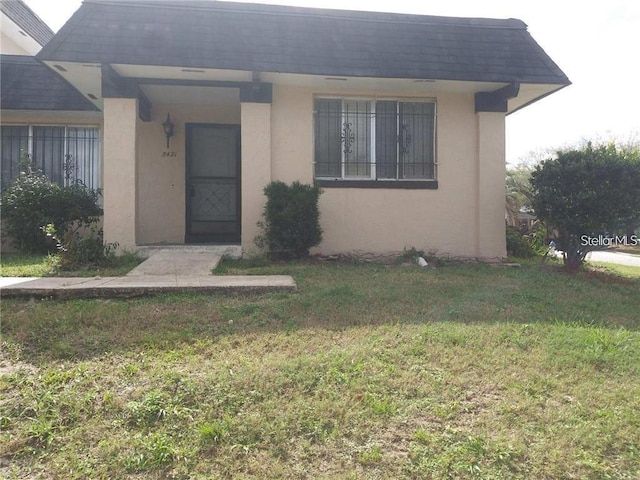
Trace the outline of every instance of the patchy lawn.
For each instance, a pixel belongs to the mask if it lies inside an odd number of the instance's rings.
[[[33,255],[12,253],[8,254],[3,253],[0,257],[0,277],[41,277],[51,275],[55,270],[58,258],[54,255]]]
[[[593,270],[600,272],[603,272],[610,277],[621,277],[635,279],[640,279],[640,267],[622,265],[600,262],[588,262],[588,266]]]
[[[301,291],[254,296],[170,296],[130,301],[2,301],[3,358],[0,370],[0,478],[338,478],[442,478],[566,479],[636,478],[640,477],[640,280],[626,279],[621,282],[558,273],[556,269],[529,265],[516,269],[481,266],[448,266],[432,270],[401,266],[246,262],[224,262],[227,273],[286,273],[294,275]]]
[[[640,255],[640,245],[634,245],[628,244],[630,245],[619,245],[608,248],[608,250],[621,253],[625,253],[629,254]]]
[[[34,255],[10,253],[11,254],[3,254],[0,258],[0,277],[37,277],[56,276],[69,277],[120,276],[124,275],[140,263],[143,260],[135,254],[128,253],[124,255],[118,256],[111,260],[108,265],[83,268],[71,270],[63,270],[59,268],[59,260],[57,255]]]

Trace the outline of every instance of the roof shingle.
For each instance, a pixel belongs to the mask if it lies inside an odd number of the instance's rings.
[[[331,10],[213,1],[150,1],[86,0],[82,6],[38,56],[41,60],[171,66],[339,76],[535,83],[566,85],[570,83],[567,77],[531,37],[522,21],[513,19],[499,20]]]
[[[18,55],[0,55],[0,105],[3,110],[30,110],[95,111],[99,110],[91,102],[82,96],[79,92],[56,73],[33,57]]]

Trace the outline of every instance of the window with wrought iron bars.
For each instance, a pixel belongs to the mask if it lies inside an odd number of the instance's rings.
[[[21,165],[23,152],[27,153],[33,165],[49,177],[52,181],[61,185],[68,185],[79,182],[94,190],[100,187],[100,133],[98,127],[82,126],[1,125],[0,129],[1,141],[1,164],[2,184],[8,184],[19,175],[20,170],[25,168]]]
[[[314,116],[315,178],[331,180],[436,181],[435,135],[436,121],[436,104],[432,101],[408,101],[334,98],[316,98]]]

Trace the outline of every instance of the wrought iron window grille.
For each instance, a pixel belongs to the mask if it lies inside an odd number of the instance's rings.
[[[63,185],[82,183],[91,188],[99,189],[101,180],[100,136],[99,127],[89,126],[30,125],[0,125],[1,145],[1,165],[2,183],[9,183],[28,167],[25,163],[25,154],[31,167],[40,170],[54,182]]]
[[[73,155],[69,154],[65,154],[65,159],[63,164],[63,168],[65,175],[65,180],[67,180],[67,184],[74,174],[73,173],[75,169],[75,165],[73,161]]]
[[[437,165],[435,152],[436,132],[436,104],[430,101],[374,100],[327,98],[316,98],[314,113],[314,171],[316,179],[335,180],[412,181],[436,181]]]
[[[343,130],[341,136],[341,140],[344,144],[344,148],[343,152],[346,154],[351,154],[352,152],[351,146],[355,139],[355,134],[351,131],[352,123],[350,122],[344,122],[343,125]]]
[[[406,124],[402,124],[400,128],[400,132],[401,132],[398,136],[398,141],[397,139],[399,145],[400,153],[405,154],[409,154],[409,148],[411,144],[412,138],[409,132],[409,126]]]

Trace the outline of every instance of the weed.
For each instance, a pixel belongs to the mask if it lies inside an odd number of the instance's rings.
[[[421,428],[414,433],[414,437],[415,441],[422,445],[428,446],[431,443],[432,439],[431,435],[425,429]]]
[[[127,471],[132,472],[144,472],[167,466],[172,463],[176,455],[176,449],[172,440],[166,434],[158,433],[154,433],[148,437],[137,437],[135,443],[134,452],[125,458],[124,465]]]
[[[130,402],[128,408],[131,422],[137,425],[151,425],[165,418],[168,414],[167,403],[167,399],[163,393],[154,389],[146,394],[142,401],[138,402],[136,401]]]
[[[367,394],[365,397],[365,401],[367,405],[373,414],[378,415],[386,416],[394,414],[397,410],[397,406],[391,398],[381,397],[377,395]]]
[[[454,401],[441,405],[437,405],[433,407],[433,414],[438,418],[444,420],[452,420],[456,418],[460,412],[461,407],[459,401]]]
[[[407,262],[416,263],[419,257],[426,258],[427,256],[423,250],[418,250],[414,247],[408,248],[405,247],[402,253],[396,258],[394,263],[398,264],[402,264]]]
[[[375,465],[381,462],[382,458],[382,450],[379,445],[375,445],[367,448],[357,454],[357,462],[364,466],[370,466]]]
[[[205,423],[198,429],[201,445],[220,444],[226,441],[230,436],[230,432],[232,424],[230,417],[228,416],[223,419]]]
[[[56,430],[56,427],[52,421],[42,417],[38,417],[32,421],[27,430],[28,438],[28,444],[34,447],[44,448],[50,445],[54,438]]]
[[[135,377],[136,375],[139,371],[139,366],[138,366],[134,364],[126,364],[121,367],[123,375],[129,378]]]

